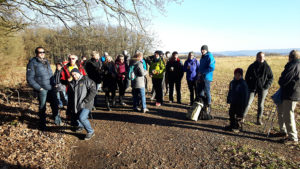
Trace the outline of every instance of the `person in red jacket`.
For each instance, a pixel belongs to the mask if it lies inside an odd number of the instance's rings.
[[[124,55],[121,54],[117,56],[116,62],[115,64],[117,72],[117,82],[119,89],[119,97],[120,105],[125,106],[127,105],[124,102],[124,96],[126,88],[127,82],[126,76],[127,72],[127,64],[125,63],[125,59]]]

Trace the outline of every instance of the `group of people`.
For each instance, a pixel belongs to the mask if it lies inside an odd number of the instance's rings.
[[[115,60],[105,52],[101,58],[99,52],[93,51],[89,60],[83,59],[80,61],[76,55],[69,55],[66,63],[56,63],[56,70],[54,76],[49,63],[45,57],[45,51],[43,47],[37,47],[35,51],[36,56],[31,59],[27,66],[27,81],[35,90],[38,94],[39,104],[40,130],[46,130],[46,119],[45,115],[46,105],[46,100],[50,101],[54,122],[59,126],[62,122],[60,116],[59,109],[67,104],[67,114],[71,120],[71,124],[77,132],[86,129],[87,133],[85,139],[87,140],[94,136],[94,132],[88,119],[89,113],[96,108],[97,103],[95,97],[99,90],[105,92],[105,104],[108,111],[116,105],[116,91],[118,88],[119,94],[119,103],[122,107],[127,105],[124,100],[126,90],[131,83],[132,92],[133,110],[145,113],[148,112],[145,93],[148,85],[147,74],[152,80],[152,99],[155,99],[155,106],[160,106],[164,103],[163,98],[166,93],[163,91],[169,92],[169,103],[174,103],[174,85],[176,90],[176,102],[181,105],[181,82],[185,72],[186,74],[186,79],[190,93],[190,105],[200,101],[204,103],[204,110],[206,114],[211,115],[211,98],[210,89],[216,62],[207,45],[201,47],[201,57],[200,62],[196,59],[193,52],[189,52],[187,59],[182,63],[178,56],[178,52],[169,52],[155,51],[153,56],[144,57],[142,52],[136,51],[133,57],[130,57],[127,51],[123,51],[123,54],[118,55]],[[229,113],[230,119],[230,125],[225,128],[233,131],[239,129],[239,122],[243,122],[256,94],[258,95],[258,105],[257,124],[262,126],[262,118],[264,106],[264,100],[273,81],[273,75],[270,67],[265,60],[265,53],[259,52],[256,57],[256,61],[248,67],[244,81],[243,76],[243,69],[237,68],[234,72],[234,80],[230,82],[230,86],[228,94],[227,101],[230,105]],[[280,78],[279,82],[282,93],[282,103],[278,106],[281,131],[277,136],[288,135],[288,141],[298,142],[297,134],[294,116],[294,111],[297,103],[300,99],[299,56],[299,51],[292,51],[289,56],[290,60]]]

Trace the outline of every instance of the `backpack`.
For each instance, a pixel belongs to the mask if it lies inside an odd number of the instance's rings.
[[[136,77],[135,72],[135,66],[133,65],[132,64],[129,68],[128,75],[128,79],[131,80],[135,80]]]

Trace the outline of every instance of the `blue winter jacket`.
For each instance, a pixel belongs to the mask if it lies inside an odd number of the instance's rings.
[[[215,62],[216,62],[211,52],[207,52],[206,54],[201,57],[199,69],[199,73],[200,73],[205,76],[205,80],[209,81],[213,81],[213,72],[215,68]]]
[[[189,81],[193,81],[197,80],[197,73],[199,70],[199,65],[200,65],[199,61],[195,58],[191,59],[187,59],[184,64],[183,71],[186,72],[186,80]],[[189,66],[189,70],[188,68]]]
[[[26,77],[28,84],[36,90],[38,91],[42,88],[46,90],[50,90],[52,89],[52,85],[54,85],[54,81],[53,74],[52,70],[48,61],[46,59],[43,64],[37,57],[31,58],[27,66]]]

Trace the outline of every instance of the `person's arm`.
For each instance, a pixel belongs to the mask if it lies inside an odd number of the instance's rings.
[[[165,64],[162,60],[161,60],[159,64],[160,64],[159,67],[160,67],[158,75],[159,74],[161,74],[165,72],[166,71]]]
[[[202,70],[204,71],[200,73],[205,74],[207,74],[215,70],[215,60],[211,54],[209,54],[209,59],[208,60],[209,64],[206,69]]]
[[[35,78],[35,70],[34,63],[31,61],[30,61],[27,66],[26,77],[26,79],[29,85],[31,86],[36,90],[42,90],[41,86],[36,82],[34,76]]]
[[[187,61],[184,62],[183,71],[186,72],[187,72]]]
[[[265,89],[271,88],[270,87],[273,81],[273,74],[271,69],[268,65],[267,79],[266,82],[264,86],[264,90]]]
[[[294,71],[292,70],[294,70],[292,66],[290,65],[286,65],[284,70],[281,75],[279,79],[279,82],[278,82],[281,87],[285,87],[287,85],[293,80],[294,76]]]
[[[180,75],[180,79],[182,79],[184,75],[184,66],[182,62],[180,60],[180,65],[179,69]]]
[[[231,99],[232,95],[232,82],[230,82],[229,87],[227,98],[227,103],[230,104],[231,104],[232,98]]]
[[[83,101],[85,104],[91,102],[95,97],[97,93],[96,88],[95,82],[89,79],[87,79],[86,82],[87,90],[87,94],[85,98],[84,97]]]

